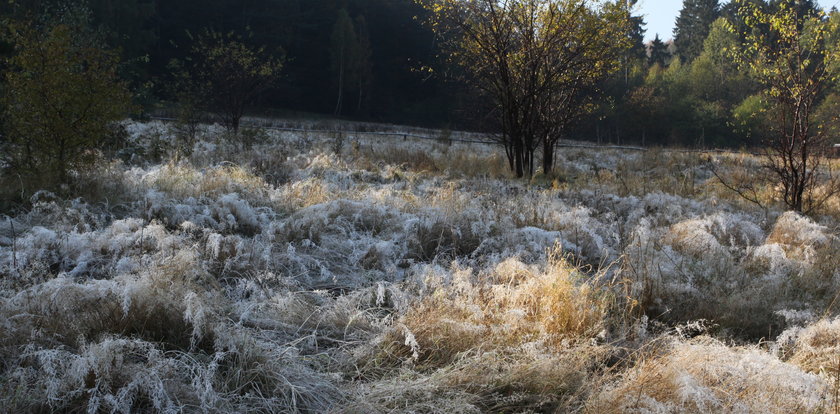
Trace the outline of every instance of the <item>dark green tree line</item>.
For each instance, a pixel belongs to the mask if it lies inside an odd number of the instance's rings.
[[[647,61],[640,65],[629,62],[620,79],[615,77],[604,82],[601,87],[608,92],[608,99],[604,100],[592,117],[579,124],[575,134],[577,138],[613,142],[655,145],[750,147],[762,146],[770,136],[772,103],[763,92],[765,87],[732,61],[731,51],[739,48],[754,34],[764,34],[771,44],[783,45],[768,23],[751,23],[741,11],[745,6],[771,15],[785,8],[791,9],[802,21],[819,16],[821,12],[814,1],[776,0],[746,0],[726,3],[717,14],[717,1],[686,0],[677,24],[678,38],[674,47],[676,56],[672,56],[668,45],[657,36],[647,44]],[[836,83],[828,86],[816,102],[815,120],[821,128],[831,132],[836,118],[827,115],[838,87]],[[828,131],[826,138],[840,143],[840,138]],[[832,12],[820,20],[837,19],[837,12]],[[840,44],[838,40],[829,39],[826,43],[831,45]],[[713,15],[720,15],[716,20],[708,21]],[[836,27],[827,32],[837,33]]]

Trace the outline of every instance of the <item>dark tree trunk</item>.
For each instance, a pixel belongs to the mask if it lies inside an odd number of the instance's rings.
[[[526,169],[526,163],[524,147],[520,138],[518,138],[514,141],[515,159],[515,173],[517,178],[524,177]]]
[[[552,171],[554,164],[554,154],[555,142],[550,139],[545,139],[543,142],[543,160],[542,165],[544,174],[548,174]]]

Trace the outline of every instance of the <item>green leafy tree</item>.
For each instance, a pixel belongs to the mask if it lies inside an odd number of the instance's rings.
[[[272,55],[263,47],[254,47],[248,44],[247,39],[232,32],[224,34],[211,30],[206,30],[197,36],[191,36],[192,41],[191,52],[186,62],[174,62],[173,67],[184,88],[198,96],[195,102],[201,102],[203,108],[214,115],[229,130],[238,133],[241,121],[247,107],[252,104],[259,95],[267,90],[276,82],[283,65],[283,60]]]
[[[178,150],[186,155],[190,154],[197,139],[201,123],[206,121],[206,115],[203,111],[207,109],[206,103],[202,99],[206,92],[203,88],[203,84],[195,80],[181,65],[178,60],[170,62],[170,69],[174,74],[174,79],[170,82],[171,94],[175,99],[174,111],[175,121],[171,127],[178,141]]]
[[[738,36],[733,32],[734,28],[725,18],[720,18],[713,23],[709,34],[704,43],[703,52],[691,63],[689,72],[690,94],[696,99],[692,108],[700,131],[701,141],[718,146],[732,146],[750,143],[746,135],[737,135],[733,129],[733,108],[750,95],[758,91],[754,84],[731,57],[730,51],[740,47]]]
[[[711,99],[727,101],[731,105],[742,100],[747,96],[757,92],[757,87],[747,74],[739,68],[737,62],[733,60],[730,51],[740,48],[740,41],[738,35],[734,32],[735,28],[729,21],[723,18],[719,18],[712,25],[708,36],[704,42],[703,52],[698,59],[704,60],[703,65],[708,65],[712,73],[711,83],[704,85],[698,84],[697,87],[710,94]]]
[[[667,105],[666,113],[667,135],[664,142],[670,145],[692,146],[703,142],[705,132],[699,122],[696,110],[699,104],[697,96],[692,93],[691,66],[683,63],[680,59],[674,59],[663,73],[660,87],[666,97]]]
[[[549,172],[553,165],[553,154],[556,143],[578,117],[590,109],[591,88],[608,75],[619,69],[621,57],[630,46],[629,10],[625,2],[595,3],[584,0],[427,0],[422,3],[431,13],[431,27],[446,41],[445,48],[455,62],[465,69],[474,85],[485,93],[494,103],[499,115],[502,132],[502,139],[511,169],[518,177],[533,174],[535,167],[535,152],[541,145],[543,150],[543,172]]]
[[[818,17],[823,14],[818,4],[813,0],[770,0],[769,4],[771,12],[778,12],[784,9],[792,10],[799,19],[806,18]]]
[[[651,136],[661,135],[661,131],[663,124],[663,114],[665,107],[665,101],[663,96],[657,93],[656,88],[649,85],[642,85],[629,93],[625,100],[626,105],[627,118],[640,129],[640,141],[643,146],[649,142]]]
[[[720,8],[718,0],[684,0],[683,6],[677,19],[674,31],[674,40],[676,47],[678,56],[684,61],[691,61],[701,54],[703,48],[703,43],[709,33],[711,24],[718,18],[720,12]]]
[[[78,9],[70,9],[42,24],[27,22],[6,22],[6,37],[14,47],[14,55],[7,60],[8,70],[5,76],[5,119],[16,162],[18,166],[62,182],[67,182],[69,169],[85,165],[91,150],[96,149],[109,134],[111,124],[125,118],[132,109],[130,92],[118,76],[119,56],[117,52],[105,48],[100,40],[87,26],[87,13]]]
[[[830,93],[815,110],[815,119],[817,127],[826,138],[828,144],[840,144],[840,96],[836,93]]]
[[[735,133],[742,137],[748,145],[757,145],[766,142],[771,137],[768,132],[771,127],[771,123],[768,114],[770,108],[764,96],[760,94],[756,94],[747,97],[739,104],[732,109],[732,125]]]
[[[828,199],[840,193],[840,179],[828,169],[823,157],[826,148],[825,130],[815,127],[814,112],[829,85],[838,77],[833,70],[839,57],[836,45],[831,44],[831,21],[824,18],[822,14],[802,13],[794,2],[781,2],[773,13],[768,13],[749,3],[743,5],[741,12],[748,27],[754,28],[746,36],[744,45],[734,56],[740,64],[764,89],[764,94],[771,107],[774,136],[768,141],[765,166],[781,189],[781,197],[786,206],[793,210],[808,213],[818,208]]]
[[[620,140],[644,135],[644,127],[633,118],[635,108],[631,108],[627,98],[643,83],[647,68],[647,48],[644,42],[645,24],[643,16],[631,15],[636,9],[637,0],[627,0],[626,5],[631,14],[629,18],[629,30],[627,34],[630,45],[624,52],[620,59],[620,66],[619,71],[608,76],[589,89],[599,92],[597,99],[591,99],[587,104],[587,111],[574,124],[569,126],[570,132],[566,134],[568,139],[577,136],[583,136],[589,139],[594,136],[600,143],[602,139],[621,141]],[[585,130],[595,127],[595,132]]]
[[[830,54],[836,56],[840,55],[840,11],[835,7],[830,12],[827,24],[826,44]],[[836,75],[840,72],[840,59],[833,59],[828,62],[828,71]],[[835,90],[840,91],[840,76],[835,76],[833,85],[831,85]]]

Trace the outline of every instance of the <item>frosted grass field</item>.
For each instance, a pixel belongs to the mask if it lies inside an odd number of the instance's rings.
[[[759,160],[747,155],[560,148],[557,173],[525,181],[508,178],[501,149],[477,144],[391,139],[373,136],[271,132],[260,135],[249,149],[223,140],[221,130],[207,128],[190,152],[176,151],[175,139],[165,124],[128,124],[132,149],[78,177],[67,199],[43,191],[32,197],[32,208],[0,223],[0,412],[344,412],[348,413],[433,412],[634,412],[638,413],[717,412],[837,412],[840,408],[840,276],[839,200],[811,218],[752,206],[725,190],[713,177],[709,162],[732,178],[746,179]]]

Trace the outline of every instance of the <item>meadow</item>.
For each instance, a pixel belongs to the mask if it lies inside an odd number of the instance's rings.
[[[773,201],[773,188],[763,188],[764,208],[743,200],[722,185],[714,173],[736,182],[750,182],[762,160],[747,153],[559,147],[554,174],[512,179],[501,147],[457,141],[461,134],[440,133],[442,140],[403,139],[361,132],[346,134],[267,130],[245,131],[246,141],[229,139],[221,128],[202,126],[196,141],[184,146],[170,124],[127,122],[128,148],[100,156],[95,170],[74,174],[73,184],[56,193],[37,191],[26,206],[0,222],[0,412],[266,412],[405,413],[550,412],[615,413],[839,413],[840,405],[840,200],[833,200],[809,217],[781,210]]]

